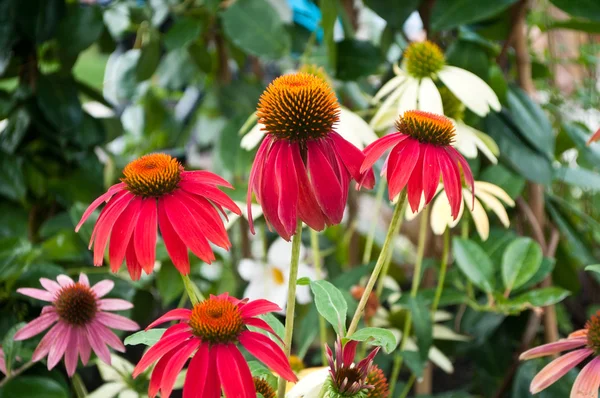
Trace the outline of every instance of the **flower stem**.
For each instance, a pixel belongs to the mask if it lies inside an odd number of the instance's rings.
[[[319,243],[319,237],[317,232],[311,229],[311,246],[316,276],[319,280],[323,278],[323,274],[322,269],[320,248]],[[325,319],[320,315],[318,316],[319,322],[319,330],[322,364],[323,366],[327,366],[327,359],[324,347],[327,341],[327,333]]]
[[[205,299],[203,295],[197,286],[190,279],[189,275],[185,275],[181,274],[185,289],[190,299],[190,301],[194,306]]]
[[[381,274],[377,283],[376,292],[377,297],[380,297],[383,290],[384,286],[385,279],[388,274],[389,270],[392,260],[394,251],[393,246],[390,246],[384,264]],[[403,214],[404,216],[406,209],[407,203],[406,200],[402,207],[401,212],[401,216],[400,220],[397,225],[393,236],[397,236],[401,228],[404,219]]]
[[[30,361],[23,365],[19,368],[6,375],[6,377],[0,381],[0,388],[4,386],[6,384],[12,379],[24,372],[35,364],[36,364],[36,362]]]
[[[449,249],[450,243],[450,233],[449,228],[446,228],[443,235],[443,248],[440,266],[440,272],[438,278],[438,282],[435,293],[434,299],[432,304],[431,313],[433,317],[438,308],[445,281],[446,274],[447,270]]]
[[[287,357],[289,358],[291,351],[293,333],[295,309],[296,292],[299,261],[300,255],[302,227],[302,221],[298,219],[296,230],[296,232],[292,240],[292,252],[290,268],[290,272],[288,278],[288,290],[285,325],[284,344],[284,351]],[[280,377],[278,384],[278,398],[284,398],[287,381],[283,378]]]
[[[396,229],[402,218],[402,211],[406,197],[406,191],[403,190],[395,207],[391,222],[388,229],[387,235],[378,258],[376,264],[368,281],[352,320],[346,336],[350,336],[355,332],[366,305],[369,297],[374,287],[378,277],[384,265],[390,246],[392,243]]]
[[[370,229],[367,238],[365,245],[365,250],[363,256],[362,263],[365,264],[369,263],[371,261],[372,249],[373,249],[374,237],[376,230],[379,212],[380,212],[383,199],[385,192],[386,184],[384,179],[381,179],[379,183],[378,189],[376,193],[376,201],[375,206],[373,210]]]
[[[410,378],[402,392],[399,397],[400,398],[406,398],[411,389],[413,385],[416,380],[416,377],[413,373]]]

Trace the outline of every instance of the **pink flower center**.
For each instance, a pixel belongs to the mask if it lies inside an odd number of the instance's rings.
[[[160,153],[146,155],[133,161],[126,165],[123,172],[125,177],[120,180],[125,183],[129,191],[136,195],[144,197],[159,197],[175,190],[180,180],[180,175],[183,168],[180,163],[176,159],[169,155]]]
[[[588,347],[594,350],[595,355],[600,355],[600,310],[595,315],[590,318],[586,325],[588,343]]]
[[[59,292],[54,304],[60,319],[68,324],[79,326],[88,324],[95,316],[98,310],[96,294],[87,286],[78,282],[62,288]]]
[[[401,115],[396,122],[396,126],[399,132],[408,135],[417,140],[423,143],[427,143],[439,146],[448,146],[452,144],[455,136],[455,128],[451,120],[442,115],[416,110],[410,110]]]
[[[204,341],[215,344],[218,343],[229,343],[236,342],[244,326],[241,313],[238,307],[226,299],[213,297],[194,306],[190,319],[189,324],[195,334]]]

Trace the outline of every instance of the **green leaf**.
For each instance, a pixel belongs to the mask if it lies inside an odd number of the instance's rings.
[[[396,2],[388,0],[364,0],[364,4],[372,10],[387,22],[387,26],[389,26],[396,30],[401,30],[406,20],[410,15],[419,6],[420,0],[404,0],[400,2]]]
[[[596,264],[592,265],[589,265],[585,267],[585,271],[592,272],[599,274],[600,274],[600,264]]]
[[[164,328],[156,328],[158,329],[143,330],[135,333],[125,338],[124,345],[138,345],[142,344],[148,346],[152,346],[156,344],[160,339],[164,333],[168,329]]]
[[[8,119],[8,124],[5,129],[0,135],[0,148],[7,153],[13,154],[25,136],[31,123],[31,116],[24,107],[21,107],[12,113]]]
[[[543,257],[542,251],[539,245],[530,238],[522,237],[524,238],[518,238],[511,242],[504,252],[502,262],[502,276],[504,285],[507,291],[519,288],[531,279],[540,267]]]
[[[347,303],[341,292],[332,284],[330,282],[323,280],[319,280],[310,282],[310,286],[314,296],[314,301],[318,311],[333,327],[340,335],[345,335],[346,329]]]
[[[545,30],[560,29],[567,29],[580,31],[590,33],[600,34],[600,24],[596,21],[592,21],[581,19],[575,18],[567,20],[556,20],[552,21],[545,26]]]
[[[151,78],[158,66],[160,61],[160,42],[156,35],[151,33],[148,41],[143,45],[139,59],[136,65],[136,75],[137,81],[143,81]]]
[[[336,77],[341,80],[355,80],[372,74],[376,72],[382,60],[382,55],[378,48],[374,46],[371,42],[356,40],[344,40],[337,43],[337,60]]]
[[[488,166],[481,174],[479,179],[496,185],[506,191],[511,198],[515,199],[521,195],[525,186],[526,182],[524,178],[508,169],[500,164]]]
[[[181,296],[184,292],[184,287],[179,273],[175,267],[168,261],[163,263],[156,277],[156,285],[163,303],[166,306]]]
[[[417,345],[419,349],[420,356],[422,360],[426,360],[429,356],[429,351],[433,343],[433,326],[429,310],[422,297],[419,296],[413,297],[409,300],[409,307],[411,312],[414,329],[417,340]]]
[[[174,25],[170,28],[164,37],[164,43],[168,51],[186,47],[196,40],[200,34],[202,26],[200,20],[189,18],[183,18],[176,21]]]
[[[10,373],[13,368],[12,366],[16,357],[18,356],[21,348],[22,342],[14,340],[14,336],[18,330],[25,326],[25,323],[22,322],[15,325],[11,328],[9,330],[4,337],[2,344],[2,348],[4,353],[4,357],[6,369],[6,373]]]
[[[521,286],[518,290],[523,291],[532,287],[543,281],[547,276],[551,274],[555,266],[556,260],[553,258],[544,257],[542,261],[540,266],[536,272],[525,284]]]
[[[446,52],[447,63],[472,72],[487,81],[488,79],[490,63],[488,55],[485,49],[479,44],[475,42],[466,40],[457,40],[452,43]]]
[[[0,152],[0,195],[15,201],[25,201],[26,187],[25,178],[22,165],[22,159],[17,157]]]
[[[289,51],[291,40],[277,13],[266,0],[245,0],[234,3],[221,13],[221,20],[226,36],[237,46],[247,53],[252,55],[275,59],[282,57]]]
[[[574,16],[597,21],[600,21],[600,3],[596,0],[550,0],[555,6],[570,14]]]
[[[56,74],[50,75],[41,75],[37,81],[37,100],[41,110],[46,118],[53,124],[60,134],[72,136],[79,132],[79,128],[83,120],[83,113],[79,99],[79,94],[76,85],[72,78],[68,78],[62,77]]]
[[[556,287],[548,287],[529,291],[518,296],[513,299],[507,301],[505,304],[510,310],[515,311],[522,310],[533,307],[543,307],[559,303],[571,294],[568,290]]]
[[[420,353],[412,351],[402,351],[402,356],[406,365],[414,375],[416,377],[419,379],[423,377],[424,369],[429,359],[423,359],[420,354]]]
[[[75,56],[90,46],[99,39],[103,31],[104,26],[101,9],[97,6],[89,5],[84,7],[77,3],[67,5],[66,16],[61,20],[57,30],[56,38],[61,44],[61,49],[69,56]]]
[[[45,259],[52,261],[86,261],[89,257],[89,253],[80,238],[73,230],[69,229],[70,230],[63,230],[43,242],[41,246],[43,253]]]
[[[6,398],[11,397],[44,398],[68,398],[69,394],[65,387],[55,380],[50,378],[44,377],[20,376],[20,377],[12,379],[6,384],[2,390],[2,396]]]
[[[446,30],[457,27],[464,24],[468,24],[490,18],[500,13],[518,0],[470,1],[472,0],[437,0],[434,5],[431,17],[431,26],[434,31]]]
[[[308,277],[302,277],[297,280],[297,285],[302,286],[310,285],[311,279]]]
[[[555,178],[571,185],[579,187],[583,189],[594,191],[600,191],[600,174],[590,170],[580,167],[559,167],[554,171]]]
[[[321,27],[322,27],[324,36],[323,41],[327,50],[329,65],[332,70],[336,69],[337,61],[337,49],[334,37],[334,28],[338,12],[338,4],[339,0],[320,0],[319,4],[322,16],[321,21]]]
[[[157,74],[159,78],[159,84],[163,87],[170,90],[182,90],[194,77],[198,70],[195,63],[192,61],[187,49],[177,49],[168,53],[163,58],[158,68]]]
[[[393,333],[389,330],[381,328],[373,327],[367,327],[359,330],[349,337],[350,340],[361,341],[367,341],[373,345],[382,347],[386,353],[391,353],[396,347],[398,343]]]
[[[128,31],[131,24],[131,19],[129,7],[124,3],[116,2],[118,3],[113,4],[104,11],[104,21],[112,37],[118,39],[125,35]]]
[[[198,67],[199,69],[208,74],[212,72],[213,68],[213,63],[211,54],[208,52],[207,48],[204,44],[194,43],[188,47],[188,52],[191,58]]]
[[[494,288],[494,267],[491,260],[479,245],[472,241],[460,238],[455,238],[452,243],[454,255],[458,266],[465,276],[481,289],[486,292],[491,293]]]

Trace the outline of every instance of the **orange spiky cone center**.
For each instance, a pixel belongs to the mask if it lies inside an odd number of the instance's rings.
[[[598,311],[595,316],[594,314],[587,323],[585,328],[587,331],[588,347],[594,350],[595,355],[600,355],[600,311]]]
[[[120,180],[125,183],[128,190],[136,195],[144,197],[159,197],[175,190],[180,180],[180,175],[183,169],[180,163],[170,155],[160,153],[158,154],[151,154],[143,156],[127,164],[123,171],[124,177]]]
[[[427,143],[439,146],[448,146],[452,144],[455,136],[455,128],[451,120],[444,116],[437,114],[416,110],[410,110],[401,115],[397,121],[396,126],[399,132],[410,136],[423,143]]]
[[[193,308],[189,323],[194,333],[204,341],[215,344],[218,343],[229,343],[236,342],[239,335],[243,331],[244,324],[241,313],[238,307],[224,298],[212,297],[197,304]]]

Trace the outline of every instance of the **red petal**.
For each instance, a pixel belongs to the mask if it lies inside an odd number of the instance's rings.
[[[370,167],[365,172],[361,172],[361,167],[365,159],[365,154],[359,149],[336,132],[332,132],[329,136],[334,144],[338,156],[342,161],[354,180],[360,183],[369,189],[372,189],[375,181],[373,172]]]
[[[275,176],[277,181],[279,202],[278,205],[278,215],[286,231],[295,231],[297,223],[298,191],[298,184],[295,167],[294,168],[292,149],[291,145],[282,141],[276,160]]]
[[[416,139],[408,138],[401,144],[394,147],[391,152],[388,160],[387,177],[389,185],[389,199],[392,200],[404,189],[414,169],[420,153],[420,143]]]
[[[137,259],[148,275],[152,271],[155,261],[155,252],[157,236],[157,202],[155,198],[144,198],[140,212],[140,214],[134,234],[134,246]]]
[[[470,187],[473,194],[472,197],[472,203],[471,207],[474,208],[475,192],[474,179],[468,163],[464,157],[455,149],[453,147],[449,147],[445,150],[447,150],[455,161],[459,163],[462,169],[463,173],[465,177],[465,180]]]
[[[135,378],[144,371],[157,360],[179,345],[187,341],[192,335],[187,331],[183,332],[175,333],[167,337],[162,338],[145,353],[134,369],[131,377]]]
[[[190,309],[180,308],[169,311],[151,323],[145,330],[151,329],[152,328],[163,323],[172,321],[177,320],[189,320],[192,312]]]
[[[271,312],[277,312],[282,310],[279,306],[267,300],[263,299],[258,299],[250,302],[242,306],[240,306],[240,310],[243,318],[248,318],[253,317]]]
[[[183,191],[178,191],[177,197],[187,208],[194,216],[194,218],[202,229],[206,236],[206,238],[218,246],[228,250],[231,245],[222,220],[219,216],[214,206],[207,200],[201,197],[193,195]]]
[[[180,273],[187,275],[189,272],[190,266],[187,247],[177,234],[174,229],[166,213],[164,200],[161,197],[158,204],[158,218],[160,231],[165,244],[166,248],[173,263]]]
[[[240,343],[254,356],[266,365],[276,373],[288,381],[294,382],[298,380],[291,368],[289,362],[281,348],[273,340],[262,334],[246,330],[240,334],[239,339]]]
[[[348,367],[349,368],[354,361],[355,356],[358,343],[358,341],[350,340],[343,346],[342,353],[342,362],[344,363],[344,367]]]
[[[279,151],[283,142],[277,141],[273,143],[271,151],[267,154],[267,158],[264,167],[263,171],[260,177],[260,203],[263,209],[264,215],[267,222],[271,227],[275,229],[280,236],[289,242],[291,236],[295,231],[295,226],[291,231],[284,227],[279,217],[279,191],[276,175],[276,162]]]
[[[424,150],[427,148],[422,148],[419,153],[418,159],[408,181],[407,194],[408,200],[411,208],[414,213],[418,210],[422,195],[423,189],[423,168]]]
[[[307,163],[311,181],[317,201],[325,214],[334,224],[338,224],[342,218],[345,204],[342,200],[343,196],[341,183],[335,173],[333,167],[327,159],[317,143],[310,140],[307,144]]]
[[[110,200],[111,197],[117,193],[125,189],[126,183],[119,183],[110,187],[107,192],[103,194],[92,202],[85,211],[75,229],[77,233],[85,221],[86,221],[96,208],[100,206],[104,202]]]
[[[239,350],[233,344],[225,345],[218,344],[212,347],[216,352],[218,374],[226,397],[247,398],[256,398],[256,392],[251,374],[248,366]]]
[[[222,206],[228,209],[236,214],[241,215],[241,210],[229,196],[217,188],[213,186],[190,181],[181,181],[179,185],[181,189],[193,194],[209,199],[213,202]]]
[[[221,389],[220,382],[218,377],[216,361],[215,350],[210,350],[209,344],[202,344],[190,362],[187,373],[183,390],[183,398],[221,398]]]
[[[409,137],[401,133],[392,133],[380,138],[369,145],[364,149],[365,158],[361,166],[360,171],[362,173],[371,168],[375,163],[387,150],[405,140],[405,139]]]
[[[158,392],[161,387],[161,384],[166,366],[174,355],[179,353],[177,352],[183,347],[185,343],[182,343],[170,351],[161,358],[156,364],[152,372],[149,385],[148,394],[149,397],[154,398]]]
[[[97,228],[94,244],[94,265],[98,266],[102,265],[104,253],[107,245],[109,236],[114,225],[120,215],[128,206],[130,202],[134,197],[134,195],[128,192],[117,200],[114,205],[106,213],[96,224]]]
[[[291,149],[292,159],[296,173],[299,190],[298,201],[298,214],[302,221],[314,230],[319,231],[323,230],[326,223],[326,219],[320,208],[315,196],[313,189],[308,178],[308,174],[301,157],[299,147],[296,143]]]
[[[251,326],[262,329],[268,332],[275,337],[282,343],[284,343],[280,336],[276,333],[268,323],[263,320],[259,318],[244,318],[244,322],[247,326]]]
[[[455,220],[459,213],[462,197],[460,173],[457,166],[453,161],[449,153],[442,148],[437,149],[438,155],[438,160],[442,174],[443,183],[445,192],[450,204],[452,216]]]
[[[127,248],[129,242],[140,214],[140,207],[142,203],[142,199],[139,197],[135,197],[124,210],[114,224],[109,245],[109,257],[110,267],[112,272],[117,272],[122,264]]]
[[[192,181],[200,183],[222,186],[233,189],[233,186],[227,181],[221,177],[211,172],[203,170],[196,171],[183,171],[181,174],[181,181]]]
[[[135,239],[131,238],[126,251],[126,263],[128,271],[132,280],[139,280],[141,276],[142,270],[142,266],[138,260],[134,244],[134,240]],[[146,270],[147,275],[152,272],[154,264],[152,266],[149,270]]]
[[[91,249],[93,243],[100,223],[102,225],[102,221],[106,215],[115,205],[119,203],[119,199],[128,194],[130,191],[122,190],[114,195],[107,204],[101,211],[92,231],[92,232],[89,244],[88,249]]]
[[[266,154],[267,154],[272,142],[270,136],[267,136],[261,144],[258,150],[250,172],[248,184],[247,199],[247,211],[250,230],[253,234],[255,233],[251,209],[252,197],[252,192],[255,192],[258,200],[260,200],[260,176],[262,175],[265,161]]]
[[[441,171],[439,165],[437,158],[437,153],[436,148],[432,145],[426,144],[424,149],[423,162],[423,190],[425,198],[425,205],[427,205],[433,198],[437,190],[439,184]]]
[[[589,139],[586,144],[586,145],[590,145],[592,142],[600,140],[600,127]]]
[[[175,382],[178,375],[187,361],[190,355],[199,347],[201,343],[199,339],[192,339],[185,344],[178,352],[177,354],[171,358],[165,368],[161,382],[161,398],[168,398],[172,391]]]

